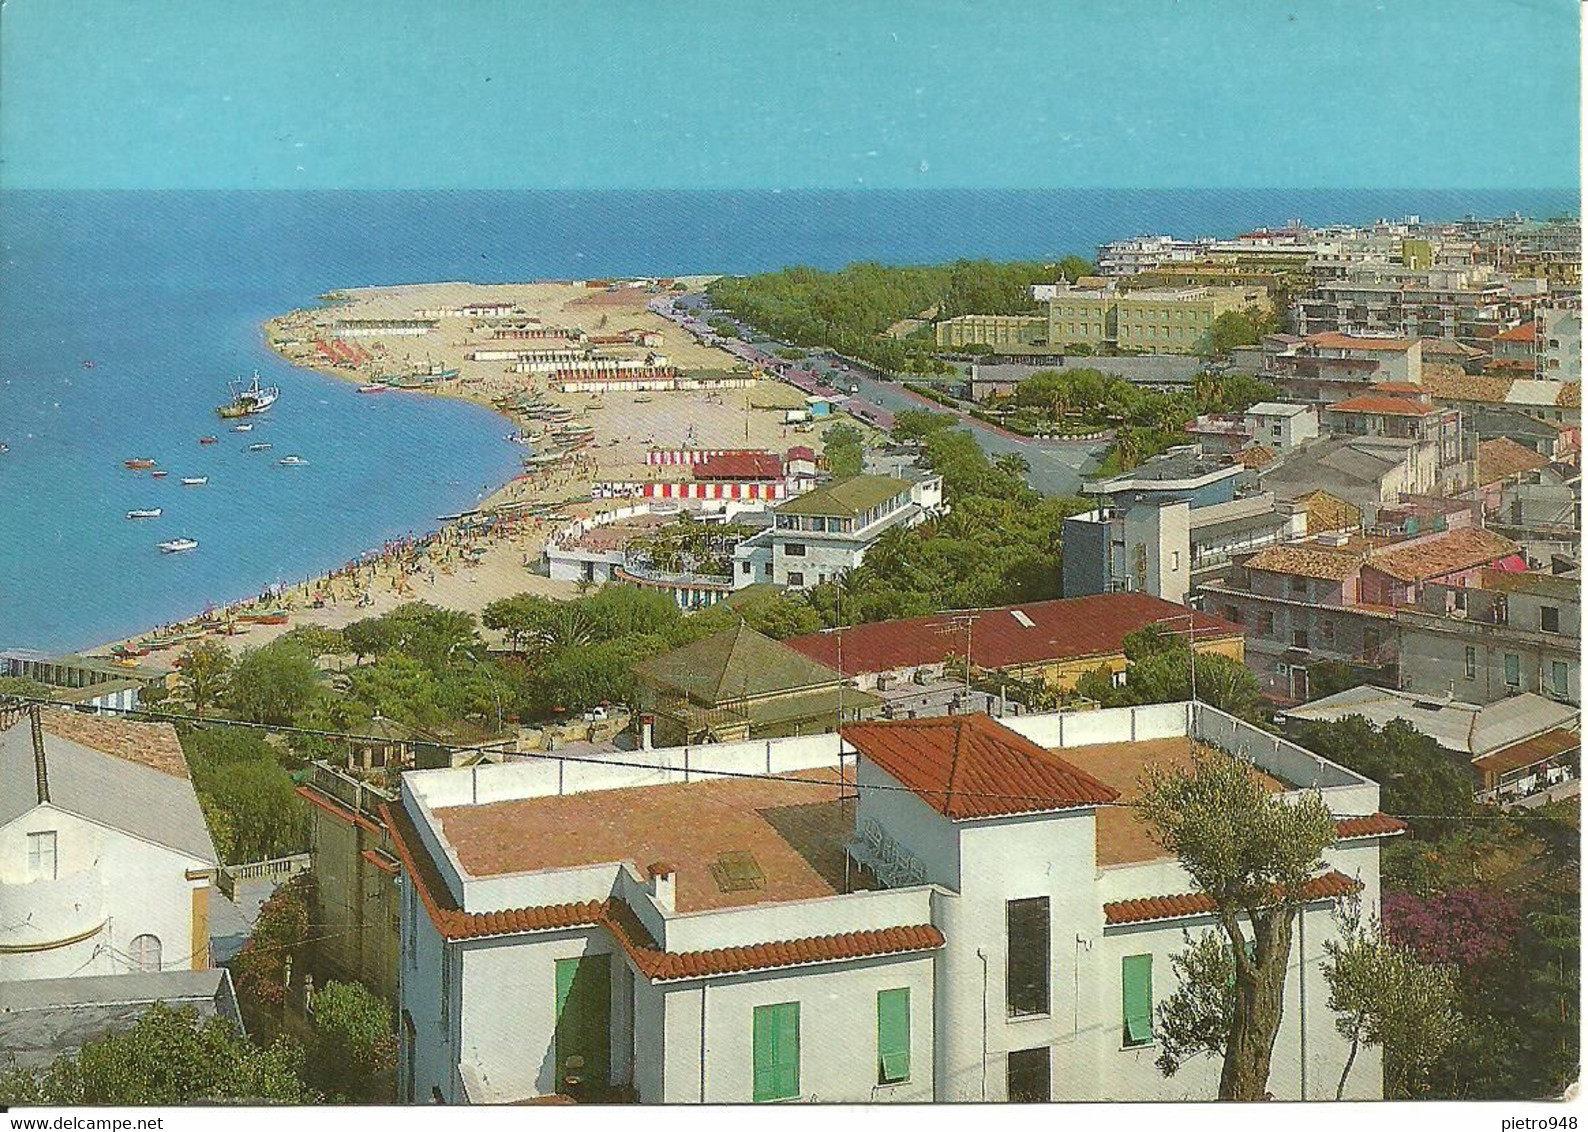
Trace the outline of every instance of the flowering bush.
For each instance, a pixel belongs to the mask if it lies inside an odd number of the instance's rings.
[[[1458,964],[1463,970],[1509,954],[1523,923],[1516,903],[1503,896],[1473,888],[1462,888],[1424,897],[1405,893],[1386,893],[1382,900],[1382,920],[1385,934],[1394,942],[1410,948],[1425,962]]]

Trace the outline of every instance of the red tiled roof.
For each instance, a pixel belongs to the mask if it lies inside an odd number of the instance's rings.
[[[1343,840],[1374,837],[1391,836],[1405,832],[1408,827],[1405,822],[1384,813],[1376,813],[1368,816],[1339,819],[1336,823],[1336,836]]]
[[[41,726],[46,733],[128,762],[136,763],[175,777],[189,779],[189,769],[174,727],[169,723],[137,722],[112,716],[49,708],[41,709]]]
[[[1403,352],[1411,348],[1416,342],[1410,340],[1385,338],[1359,337],[1333,332],[1324,332],[1307,336],[1304,340],[1306,344],[1319,348],[1340,349],[1356,349],[1379,352]]]
[[[489,913],[469,913],[459,909],[421,842],[405,809],[389,805],[381,807],[396,850],[432,922],[445,938],[458,940],[586,927],[602,927],[629,955],[644,976],[654,981],[694,978],[934,949],[944,945],[943,933],[931,924],[908,925],[691,952],[668,952],[660,949],[630,908],[619,900],[515,908]]]
[[[1145,593],[1123,592],[1045,601],[978,611],[969,642],[974,666],[985,670],[1122,653],[1126,634],[1167,618],[1180,618],[1172,626],[1185,628],[1185,608]],[[839,631],[824,631],[787,639],[783,643],[813,660],[848,675],[888,671],[940,663],[950,655],[964,654],[964,630],[952,631],[957,617],[964,614],[947,613],[853,626],[842,630],[842,668],[839,664]],[[1195,613],[1196,634],[1212,639],[1240,636],[1240,627],[1212,614]]]
[[[1103,907],[1106,925],[1127,924],[1210,915],[1216,910],[1212,897],[1202,892],[1177,895],[1143,898],[1107,903]],[[1348,895],[1361,887],[1358,882],[1337,871],[1332,871],[1309,880],[1302,888],[1301,896],[1304,901],[1311,902]]]
[[[1277,456],[1275,451],[1263,445],[1254,445],[1234,453],[1231,459],[1249,468],[1261,468],[1274,461]]]
[[[1495,336],[1494,341],[1513,342],[1535,342],[1537,328],[1536,323],[1530,321],[1504,331]]]
[[[808,446],[798,445],[787,450],[787,459],[790,461],[801,460],[814,462],[816,459],[816,454],[814,450]]]
[[[1519,550],[1518,543],[1483,528],[1460,528],[1429,541],[1383,551],[1373,556],[1368,564],[1371,568],[1402,581],[1424,581],[1496,561]]]
[[[696,480],[777,480],[783,477],[782,461],[776,454],[743,452],[714,455],[693,466],[692,473]]]
[[[870,760],[915,793],[932,808],[953,820],[1037,812],[1110,803],[1120,798],[1117,790],[982,713],[925,720],[877,721],[844,726],[840,734]]]
[[[1478,445],[1478,472],[1480,485],[1486,485],[1503,481],[1521,473],[1546,466],[1551,462],[1546,457],[1508,437],[1502,436],[1482,441]]]
[[[1374,394],[1364,394],[1326,406],[1326,411],[1368,413],[1385,415],[1422,416],[1437,414],[1440,410],[1435,406],[1406,398]]]
[[[1246,568],[1333,581],[1343,581],[1357,571],[1361,565],[1361,557],[1356,554],[1315,544],[1291,544],[1265,548],[1246,561]]]
[[[1406,382],[1383,382],[1372,385],[1372,392],[1400,396],[1420,396],[1425,395],[1427,391],[1421,384]]]

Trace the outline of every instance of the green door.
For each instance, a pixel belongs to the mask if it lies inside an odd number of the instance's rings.
[[[556,961],[556,1019],[555,1028],[556,1090],[576,1096],[604,1091],[610,1082],[610,955],[596,955]]]

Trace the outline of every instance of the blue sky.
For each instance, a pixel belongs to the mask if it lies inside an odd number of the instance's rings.
[[[1578,182],[1578,11],[1574,0],[1309,0],[974,3],[692,0],[534,3],[496,0],[246,0],[6,0],[0,11],[0,186],[70,188],[555,188],[1572,187]]]

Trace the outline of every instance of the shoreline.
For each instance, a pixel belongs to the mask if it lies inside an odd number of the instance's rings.
[[[462,400],[489,410],[538,454],[556,444],[565,459],[525,468],[458,516],[414,537],[397,539],[322,573],[131,635],[80,651],[80,655],[117,660],[130,667],[170,668],[188,645],[211,638],[234,652],[264,644],[305,624],[336,628],[415,600],[476,614],[492,600],[525,592],[568,600],[578,588],[540,573],[545,543],[568,523],[626,502],[590,499],[596,480],[654,480],[662,470],[646,465],[645,454],[653,446],[778,448],[794,442],[777,401],[795,391],[755,371],[756,383],[743,390],[563,393],[539,374],[520,374],[499,362],[464,357],[482,345],[530,349],[537,343],[483,337],[480,322],[459,313],[441,317],[424,334],[359,337],[339,365],[325,354],[337,318],[415,319],[415,312],[509,301],[526,322],[573,329],[600,342],[600,353],[631,358],[662,356],[681,371],[730,370],[744,365],[729,352],[700,342],[647,306],[663,289],[562,282],[495,285],[446,283],[332,290],[317,307],[303,307],[269,317],[259,324],[266,348],[296,367],[358,386],[454,370],[455,376],[368,395],[418,394]],[[535,413],[547,409],[583,432],[572,441]],[[612,341],[623,334],[644,332],[652,346]],[[697,290],[711,275],[679,278]]]

